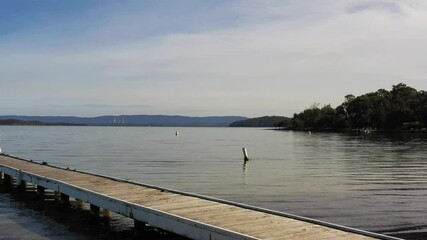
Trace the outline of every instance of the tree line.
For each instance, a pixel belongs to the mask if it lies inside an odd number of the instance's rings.
[[[234,122],[229,125],[231,127],[272,127],[283,126],[283,124],[281,123],[288,122],[290,118],[286,117],[278,116],[262,116],[264,117],[252,118]]]
[[[345,101],[334,109],[329,104],[319,108],[319,104],[315,104],[299,113],[295,113],[291,119],[281,122],[278,126],[288,129],[299,130],[330,131],[342,131],[348,129],[365,129],[388,130],[425,130],[427,121],[427,92],[423,90],[419,91],[403,83],[396,84],[398,85],[393,85],[391,91],[380,89],[375,92],[367,93],[356,97],[352,94],[345,96]]]

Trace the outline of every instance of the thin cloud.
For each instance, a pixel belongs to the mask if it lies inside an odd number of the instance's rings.
[[[165,29],[157,34],[149,35],[132,32],[146,16],[140,18],[135,14],[121,23],[120,17],[96,30],[90,38],[98,39],[110,30],[112,35],[119,33],[114,41],[90,43],[91,48],[81,48],[72,44],[69,49],[55,48],[38,50],[16,49],[5,58],[0,59],[0,79],[7,79],[8,91],[0,90],[1,95],[13,98],[14,92],[28,93],[29,99],[46,95],[48,99],[56,99],[62,105],[72,105],[75,112],[98,108],[115,110],[119,106],[128,106],[129,111],[146,111],[152,113],[199,115],[222,115],[226,114],[255,116],[266,115],[290,115],[309,106],[314,102],[339,104],[345,95],[351,93],[356,95],[381,88],[385,88],[402,81],[418,89],[426,89],[427,64],[425,43],[427,32],[424,25],[427,20],[427,4],[422,1],[350,1],[236,1],[226,6],[233,10],[225,14],[233,14],[237,17],[227,26],[226,21],[220,24],[213,24],[205,28],[196,24],[201,15],[186,18],[183,22],[194,21],[191,30],[175,31]],[[128,29],[125,24],[130,18],[133,23]],[[225,7],[218,6],[215,13],[221,12]],[[25,83],[28,90],[18,89]],[[42,100],[40,104],[49,105],[47,100]],[[123,30],[117,30],[123,24]]]

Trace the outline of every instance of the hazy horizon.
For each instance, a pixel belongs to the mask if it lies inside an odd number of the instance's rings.
[[[349,0],[337,1],[329,0],[301,1],[293,0],[277,1],[241,0],[223,1],[112,1],[90,0],[68,1],[39,1],[5,0],[0,3],[0,115],[90,116],[144,114],[153,115],[210,116],[235,116],[258,117],[269,115],[291,116],[315,103],[330,104],[335,107],[342,102],[347,94],[359,95],[383,88],[389,90],[394,85],[402,82],[418,90],[427,90],[427,50],[425,43],[427,36],[427,2],[419,0]]]
[[[0,117],[8,116],[35,117],[69,117],[86,118],[107,117],[120,117],[125,116],[123,117],[130,116],[155,116],[176,117],[187,117],[196,118],[225,117],[246,117],[248,116],[230,115],[217,115],[197,116],[193,116],[174,114],[175,115],[159,114],[109,114],[97,115],[89,116],[69,115],[26,115],[4,114],[0,114]]]

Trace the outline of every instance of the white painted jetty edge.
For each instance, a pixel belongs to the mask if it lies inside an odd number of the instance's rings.
[[[22,180],[34,184],[59,192],[122,215],[140,221],[145,222],[153,226],[181,235],[189,237],[193,239],[237,239],[252,240],[257,238],[211,225],[203,223],[172,214],[133,203],[102,194],[61,181],[21,170],[0,164],[0,171],[16,178],[18,182]],[[319,225],[375,238],[389,240],[401,240],[403,239],[349,227],[314,219],[296,215],[258,207],[202,195],[165,188],[153,185],[140,183],[85,171],[73,170],[56,166],[48,165],[49,167],[91,175],[109,179],[120,182],[128,183],[172,193],[179,194],[230,205],[261,212],[294,219]],[[22,161],[43,165],[44,164],[16,157],[4,154],[0,154]]]

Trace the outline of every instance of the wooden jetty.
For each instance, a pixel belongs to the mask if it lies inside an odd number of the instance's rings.
[[[99,214],[100,208],[105,209],[126,216],[135,220],[135,228],[147,224],[194,239],[326,239],[398,239],[392,237],[293,215],[209,197],[143,184],[128,181],[100,175],[61,168],[5,155],[0,155],[0,172],[4,182],[8,182],[11,178],[15,178],[20,186],[31,183],[37,186],[37,191],[42,194],[45,188],[61,193],[61,200],[66,202],[72,197],[89,203],[91,211]]]

